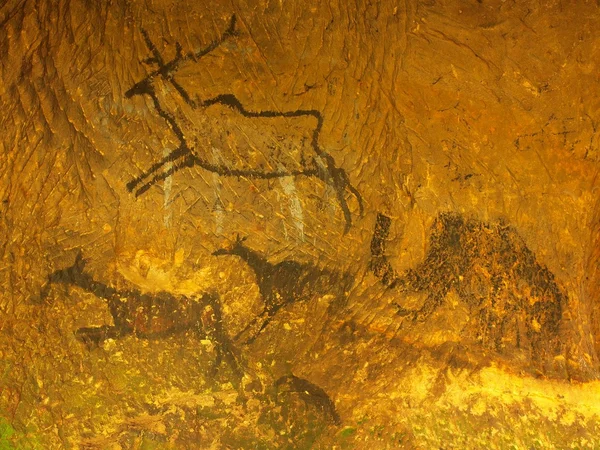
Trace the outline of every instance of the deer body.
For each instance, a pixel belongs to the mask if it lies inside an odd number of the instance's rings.
[[[310,264],[304,264],[290,260],[285,260],[275,264],[271,263],[263,256],[257,252],[243,245],[244,239],[239,239],[229,248],[216,250],[212,255],[234,255],[240,257],[254,272],[259,290],[264,302],[264,308],[260,315],[251,321],[245,329],[240,332],[236,338],[245,333],[262,319],[261,327],[245,342],[250,343],[264,330],[276,313],[283,307],[290,304],[310,299],[316,294],[333,294],[337,302],[341,301],[345,297],[348,284],[348,278],[334,272],[327,271]]]
[[[488,224],[472,219],[468,219],[457,213],[444,213],[437,217],[431,228],[428,249],[423,262],[401,274],[395,272],[385,255],[385,240],[389,231],[390,219],[379,214],[371,246],[371,269],[388,288],[405,292],[426,293],[426,299],[419,309],[409,310],[398,305],[399,315],[410,315],[416,321],[424,321],[443,303],[447,294],[453,289],[467,305],[479,322],[478,338],[500,350],[509,326],[516,325],[516,345],[520,347],[521,335],[520,329],[524,328],[534,356],[538,357],[544,344],[549,344],[555,352],[559,343],[558,336],[563,310],[568,298],[556,282],[553,274],[536,260],[535,256],[515,230],[501,222]]]
[[[76,332],[77,337],[87,344],[98,344],[108,338],[118,338],[132,334],[143,339],[153,339],[162,338],[190,331],[200,336],[212,338],[216,342],[217,354],[216,366],[220,365],[223,359],[229,365],[236,376],[241,377],[243,373],[235,355],[233,346],[223,326],[220,299],[216,293],[206,293],[196,298],[173,294],[163,291],[151,294],[141,292],[135,289],[119,290],[93,279],[91,275],[84,271],[85,262],[79,253],[73,266],[53,272],[41,292],[42,300],[47,296],[52,285],[58,283],[76,286],[106,301],[113,320],[113,325],[80,328]]]
[[[192,99],[188,92],[176,81],[175,76],[181,65],[187,61],[197,61],[237,34],[235,16],[231,17],[229,26],[219,38],[200,51],[184,54],[180,45],[176,44],[176,56],[170,61],[166,62],[146,32],[142,31],[145,42],[152,55],[146,62],[157,65],[157,69],[124,93],[128,99],[136,95],[148,95],[156,111],[164,120],[179,142],[178,147],[127,184],[127,188],[138,196],[144,193],[158,182],[166,179],[180,170],[196,166],[221,176],[268,180],[277,178],[301,176],[318,179],[334,190],[345,221],[345,233],[351,228],[352,216],[346,197],[348,193],[356,198],[361,217],[363,213],[363,203],[361,195],[351,183],[344,169],[337,166],[333,157],[320,146],[319,140],[324,120],[321,112],[313,109],[301,109],[289,111],[263,110],[248,110],[233,93],[222,94],[205,100]],[[207,150],[214,146],[221,147],[230,157],[216,165],[207,158]],[[172,98],[157,95],[156,79],[172,86],[178,95]],[[202,112],[200,123],[195,123],[188,118],[194,116],[199,108]],[[205,110],[212,107],[216,114],[206,115]]]

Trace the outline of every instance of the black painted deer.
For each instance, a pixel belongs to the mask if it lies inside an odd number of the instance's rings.
[[[345,194],[353,195],[358,203],[359,215],[363,216],[363,201],[360,193],[351,183],[346,171],[337,165],[333,157],[322,147],[319,141],[324,119],[320,111],[313,109],[302,109],[287,111],[247,109],[233,93],[222,94],[205,100],[194,100],[176,80],[175,75],[180,66],[186,62],[198,60],[213,51],[236,34],[236,15],[232,15],[228,27],[222,35],[200,51],[183,54],[181,46],[177,42],[175,58],[166,62],[146,32],[142,30],[143,38],[152,56],[144,61],[158,67],[127,91],[124,96],[148,95],[156,111],[179,140],[179,146],[127,184],[127,188],[138,196],[144,193],[156,183],[166,179],[178,171],[196,166],[221,176],[268,180],[277,178],[302,176],[318,179],[334,190],[345,221],[344,233],[348,232],[352,223],[352,216]],[[177,103],[170,108],[160,99],[155,86],[155,78],[172,85],[181,98],[192,111],[223,106],[234,113],[230,120],[224,112],[214,117],[207,116],[202,127],[192,126],[185,130],[186,116],[177,113]],[[230,155],[229,161],[218,164],[213,163],[203,154],[212,144],[228,148]],[[252,156],[243,157],[243,152],[250,152]],[[261,120],[258,127],[252,123]]]
[[[479,321],[478,338],[500,350],[510,325],[516,325],[515,334],[516,346],[522,345],[520,329],[524,326],[534,359],[538,357],[546,347],[555,355],[559,348],[559,331],[563,310],[568,300],[567,296],[556,282],[553,274],[544,266],[538,262],[535,256],[515,230],[502,222],[489,224],[454,213],[443,213],[436,218],[430,230],[429,244],[424,261],[400,275],[392,267],[385,254],[385,242],[388,236],[391,219],[379,213],[371,245],[371,270],[388,288],[406,292],[427,293],[426,299],[420,308],[411,311],[397,304],[399,314],[412,317],[414,321],[424,321],[443,303],[448,293],[453,289],[469,307],[472,315],[476,315]]]
[[[106,301],[113,320],[113,325],[80,328],[76,332],[77,338],[89,345],[97,345],[107,338],[118,338],[133,334],[139,338],[148,339],[161,338],[189,331],[213,340],[216,348],[216,367],[220,366],[223,361],[227,363],[236,377],[241,380],[243,373],[234,348],[223,325],[220,299],[217,293],[205,293],[198,298],[192,298],[163,291],[153,294],[143,293],[136,289],[126,290],[119,290],[93,279],[91,275],[85,272],[86,261],[79,252],[72,266],[51,273],[41,291],[40,296],[43,301],[48,295],[53,284],[57,283],[76,286]]]
[[[350,284],[350,277],[339,273],[325,270],[311,264],[305,264],[290,260],[285,260],[275,264],[271,263],[262,255],[244,245],[246,239],[238,236],[229,247],[216,250],[212,255],[234,255],[239,257],[253,270],[260,293],[264,302],[264,310],[256,317],[236,336],[236,340],[260,322],[259,328],[245,343],[251,343],[267,326],[278,311],[283,307],[292,303],[309,300],[317,295],[329,294],[335,296],[330,305],[337,306],[344,304]]]

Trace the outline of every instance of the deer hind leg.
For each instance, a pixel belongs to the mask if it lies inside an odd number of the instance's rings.
[[[551,334],[555,333],[548,333],[552,327],[547,319],[548,304],[539,301],[529,306],[526,316],[526,322],[527,336],[530,344],[532,364],[538,370],[544,372],[544,364],[547,360],[549,355],[548,353],[553,351],[552,339],[549,339]]]
[[[354,195],[358,203],[360,216],[362,217],[364,213],[363,199],[359,191],[351,184],[348,176],[344,169],[336,167],[332,157],[321,150],[321,155],[328,161],[324,163],[325,167],[323,173],[320,171],[317,172],[317,177],[334,189],[340,207],[344,216],[345,222],[344,235],[349,231],[352,225],[352,216],[345,196],[347,191]]]
[[[531,360],[533,368],[540,370],[543,374],[543,363],[546,358],[546,347],[543,341],[543,328],[545,324],[539,322],[543,319],[540,316],[540,307],[539,303],[535,303],[527,312],[526,317],[526,332],[529,343],[531,354]]]

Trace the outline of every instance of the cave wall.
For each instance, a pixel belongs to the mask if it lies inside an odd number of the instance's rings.
[[[212,3],[153,1],[8,1],[0,9],[0,118],[2,123],[0,171],[1,288],[2,340],[13,345],[6,358],[24,354],[53,380],[53,369],[40,362],[39,339],[46,339],[44,354],[82,361],[86,354],[70,337],[74,329],[111,319],[88,292],[53,290],[49,302],[39,298],[51,272],[71,266],[80,252],[87,261],[85,269],[97,283],[150,295],[162,292],[186,296],[218,291],[225,305],[223,315],[231,336],[241,331],[262,303],[257,277],[240,259],[214,256],[212,252],[230,245],[238,237],[273,263],[288,260],[346,275],[354,280],[344,314],[333,315],[337,335],[316,325],[327,322],[326,313],[316,308],[311,343],[291,351],[294,339],[259,340],[251,358],[259,360],[271,347],[284,361],[277,376],[290,369],[341,395],[332,367],[346,364],[337,353],[306,369],[318,333],[330,334],[337,347],[349,328],[380,335],[382,349],[399,339],[414,350],[424,343],[462,342],[470,310],[452,287],[427,324],[412,333],[395,307],[419,308],[428,290],[413,283],[414,298],[385,286],[372,270],[373,236],[378,213],[391,218],[385,244],[385,261],[399,275],[426,262],[442,214],[458,214],[467,225],[460,236],[477,254],[467,272],[456,272],[489,290],[494,268],[507,263],[494,259],[503,227],[509,227],[515,248],[527,249],[564,295],[560,321],[560,351],[543,364],[558,378],[589,381],[597,376],[600,339],[598,288],[598,77],[600,13],[596,2],[414,1],[392,2],[221,1]],[[507,287],[502,295],[520,297],[509,306],[555,300],[543,290],[538,299],[529,287]],[[532,356],[528,351],[508,350],[490,357],[528,367]],[[166,162],[136,185],[139,176],[181,147],[189,153]],[[15,418],[18,402],[10,397],[1,407]],[[346,362],[352,375],[369,355]],[[12,380],[37,378],[25,369]],[[444,327],[450,339],[431,338]],[[505,276],[506,283],[525,283],[522,278]],[[476,330],[462,344],[472,346]],[[446,261],[458,254],[449,246]],[[148,79],[147,90],[134,86]],[[147,190],[138,189],[157,176]],[[64,371],[78,364],[65,362]]]

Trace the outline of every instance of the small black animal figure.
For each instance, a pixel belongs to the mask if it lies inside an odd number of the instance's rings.
[[[323,389],[307,380],[291,374],[283,376],[276,381],[275,385],[277,396],[284,393],[295,393],[303,400],[305,404],[314,406],[318,409],[337,426],[341,426],[341,419],[335,407],[334,403],[328,395]]]
[[[334,296],[332,305],[341,305],[345,300],[349,286],[349,277],[333,272],[321,269],[311,264],[304,264],[291,260],[285,260],[276,264],[272,264],[263,256],[243,244],[246,239],[238,236],[230,247],[216,250],[212,255],[236,255],[246,262],[255,274],[260,293],[265,305],[263,311],[255,318],[236,336],[236,340],[262,320],[260,327],[245,343],[251,343],[265,329],[279,309],[289,304],[310,299],[317,295],[329,294]]]
[[[144,339],[161,338],[189,331],[211,338],[216,344],[217,356],[215,366],[219,367],[224,359],[239,380],[243,375],[243,371],[238,361],[234,347],[223,325],[220,299],[217,293],[205,293],[199,298],[195,299],[162,291],[154,294],[142,293],[138,290],[119,290],[93,279],[85,270],[86,261],[79,252],[72,266],[54,272],[48,276],[48,280],[42,289],[40,294],[42,301],[47,297],[53,284],[57,283],[76,286],[90,292],[106,301],[114,324],[97,327],[84,327],[76,331],[77,338],[89,345],[97,345],[105,339],[123,337],[131,334]]]
[[[479,319],[479,338],[485,342],[490,341],[497,350],[501,349],[503,339],[511,323],[516,325],[516,345],[520,346],[521,337],[520,330],[523,322],[533,355],[536,359],[547,345],[556,353],[560,343],[558,337],[563,309],[568,297],[557,284],[554,275],[544,266],[539,263],[533,253],[514,229],[503,223],[488,224],[472,219],[468,219],[457,213],[443,213],[438,216],[431,227],[428,248],[424,261],[400,276],[393,268],[385,256],[385,241],[389,232],[391,220],[382,214],[378,215],[371,245],[372,256],[370,269],[388,288],[402,291],[425,292],[427,297],[422,307],[416,310],[408,310],[398,304],[398,314],[409,315],[416,321],[424,321],[443,303],[447,294],[453,289]]]

